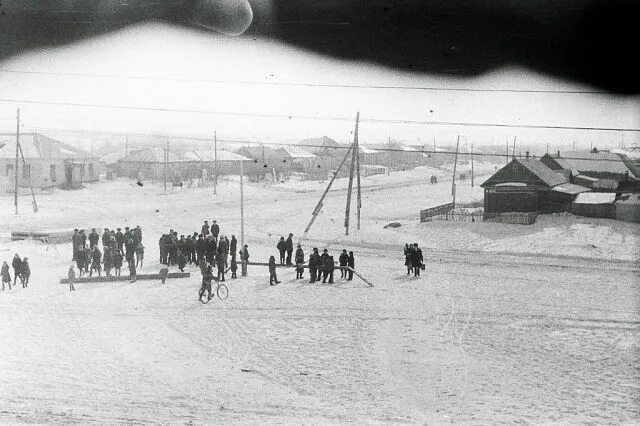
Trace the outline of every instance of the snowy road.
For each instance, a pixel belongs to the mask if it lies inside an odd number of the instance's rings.
[[[356,252],[356,268],[377,285],[372,289],[359,280],[322,285],[293,280],[294,271],[278,271],[283,284],[269,288],[266,271],[252,266],[248,278],[230,281],[230,298],[205,305],[198,303],[199,273],[191,266],[191,279],[129,283],[82,284],[74,294],[55,282],[67,270],[71,247],[19,241],[0,245],[0,253],[20,252],[30,257],[34,273],[33,288],[0,293],[0,385],[3,397],[0,422],[85,424],[208,423],[340,424],[437,423],[640,423],[640,316],[640,264],[624,259],[637,248],[637,228],[606,221],[594,225],[570,219],[525,227],[490,224],[416,223],[416,208],[447,199],[447,187],[423,190],[418,201],[392,188],[366,192],[362,231],[343,236],[344,193],[331,193],[305,244],[307,253],[312,244],[335,252],[344,247]],[[225,232],[240,235],[236,187],[221,186],[219,199],[203,197],[204,189],[161,195],[148,188],[141,190],[115,182],[114,202],[103,203],[103,194],[87,191],[43,197],[41,215],[27,217],[52,227],[70,223],[121,226],[128,199],[138,198],[125,223],[142,224],[148,243],[144,272],[158,271],[156,237],[171,226],[181,233],[198,229],[203,219],[217,218]],[[266,260],[279,236],[291,230],[299,237],[319,194],[289,194],[247,186],[246,237],[254,260]],[[416,240],[424,247],[428,266],[421,280],[406,276],[401,253],[403,242]],[[552,229],[567,237],[546,253],[529,243]],[[604,258],[583,247],[584,234],[594,236],[589,242],[612,255]],[[400,219],[404,226],[395,230],[382,230],[383,224]],[[479,191],[461,188],[461,199],[476,199]]]

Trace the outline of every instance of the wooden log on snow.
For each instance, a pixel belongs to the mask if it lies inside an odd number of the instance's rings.
[[[105,275],[101,276],[86,277],[76,278],[75,283],[90,283],[107,282],[124,281],[128,281],[132,278],[128,275],[114,276],[106,276]],[[136,280],[160,280],[159,274],[136,274]],[[167,279],[180,278],[190,278],[190,273],[173,272],[167,275]],[[68,278],[60,279],[60,284],[68,284],[69,282]]]
[[[357,276],[368,285],[371,287],[374,287],[374,284],[368,280],[355,270],[353,268],[346,266],[335,266],[334,269],[337,270],[344,270],[353,272]],[[269,266],[269,263],[257,262],[248,262],[247,264],[250,266]],[[292,265],[288,265],[276,264],[276,268],[298,268],[298,266],[294,264]],[[309,269],[308,265],[305,264],[300,266],[301,268],[305,269]]]

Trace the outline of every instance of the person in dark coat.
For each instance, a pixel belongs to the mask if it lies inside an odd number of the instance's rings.
[[[313,251],[309,257],[309,263],[310,279],[309,283],[314,283],[318,279],[317,275],[318,269],[320,265],[320,256],[317,248],[313,248]]]
[[[69,269],[68,272],[68,277],[69,287],[70,291],[75,291],[74,283],[75,281],[75,272],[73,264],[71,264]]]
[[[11,278],[9,270],[9,266],[7,262],[5,261],[4,261],[1,269],[0,274],[2,277],[2,289],[4,292],[5,288],[5,284],[9,284],[8,285],[10,291],[12,289]]]
[[[85,266],[86,262],[84,250],[82,246],[78,245],[77,249],[76,260],[76,265],[79,271],[79,277],[83,276],[86,268]]]
[[[218,224],[216,222],[214,219],[211,225],[210,231],[212,235],[215,239],[217,239],[219,234],[220,229]]]
[[[303,277],[303,273],[304,269],[303,266],[305,262],[304,259],[304,252],[300,244],[298,244],[296,251],[295,258],[295,262],[297,267],[296,270],[296,279],[302,279]]]
[[[166,241],[167,237],[166,234],[162,234],[158,241],[160,258],[159,260],[160,264],[167,264],[167,252]]]
[[[201,233],[203,237],[204,238],[205,238],[209,235],[210,231],[210,227],[209,226],[208,221],[205,220],[204,223],[201,228]]]
[[[84,258],[85,274],[89,273],[91,264],[92,262],[92,251],[88,246],[84,248]]]
[[[110,276],[111,275],[111,271],[113,264],[112,253],[112,249],[109,247],[105,247],[104,250],[103,263],[106,276]]]
[[[293,242],[292,238],[294,234],[290,233],[286,241],[286,253],[287,251],[286,264],[288,265],[292,265],[292,260],[293,246]]]
[[[237,277],[237,262],[235,257],[234,255],[231,259],[230,268],[232,273],[231,277],[232,279],[236,279]]]
[[[339,257],[339,265],[342,267],[346,267],[348,262],[348,257],[349,257],[346,249],[344,249]],[[347,272],[346,270],[341,268],[340,270],[341,272],[341,278],[345,278],[347,276]]]
[[[95,229],[94,227],[88,237],[89,241],[89,245],[91,249],[92,248],[97,245],[98,242],[100,238],[98,234]]]
[[[207,300],[211,300],[212,294],[211,282],[214,278],[213,271],[211,265],[206,265],[205,261],[205,268],[201,270],[202,274],[202,281],[201,288],[199,292],[199,298],[200,300],[206,291],[208,293]],[[204,262],[204,260],[201,261]]]
[[[197,262],[199,265],[204,258],[205,260],[206,246],[206,242],[204,239],[202,234],[200,234],[196,242]]]
[[[235,236],[236,235],[232,235],[229,246],[230,248],[230,252],[232,259],[235,259],[237,251],[237,240]]]
[[[134,230],[132,230],[136,233],[137,237],[137,241],[138,243],[142,242],[142,230],[140,226],[138,224]]]
[[[286,247],[287,249],[286,243],[284,237],[281,237],[280,240],[277,245],[277,249],[279,250],[280,258],[280,264],[283,265],[285,264],[285,259]]]
[[[17,281],[21,276],[21,269],[22,261],[19,255],[16,253],[12,261],[12,267],[14,271],[14,286],[16,286]]]
[[[409,275],[413,272],[413,268],[411,259],[411,255],[413,250],[413,246],[409,246],[407,242],[404,248],[405,262],[405,266],[407,266],[407,275]]]
[[[411,255],[411,260],[412,266],[414,270],[414,276],[415,276],[419,277],[420,275],[421,266],[423,262],[423,257],[421,249],[419,248],[417,243],[414,243],[413,246],[414,247],[413,251]]]
[[[224,266],[226,269],[227,265],[228,247],[228,241],[225,237],[221,237],[219,242],[218,245],[217,249],[219,253],[222,253],[224,262]]]
[[[101,263],[102,254],[98,248],[97,244],[96,246],[93,247],[91,254],[91,261],[92,259],[89,276],[91,277],[93,273],[94,270],[98,272],[99,276],[101,276],[101,270],[102,272]]]
[[[79,241],[82,246],[83,250],[86,247],[87,243],[87,236],[84,229],[83,229],[79,231]]]
[[[214,239],[210,234],[207,238],[206,243],[206,257],[207,263],[211,264],[214,263],[217,249],[216,241]]]
[[[130,273],[129,278],[130,276],[130,283],[135,283],[137,279],[137,273],[135,263],[136,262],[132,259],[131,258],[128,262],[129,271]]]
[[[141,266],[139,267],[143,267],[144,253],[145,248],[143,244],[139,241],[135,250],[136,258],[136,267]]]
[[[77,259],[77,248],[79,244],[79,230],[74,228],[74,232],[72,236],[72,250],[73,254],[72,261],[76,261]]]
[[[110,236],[110,232],[108,228],[104,228],[104,231],[101,237],[102,245],[103,245],[103,249],[109,245]]]
[[[280,284],[279,283],[281,282],[277,280],[276,269],[276,265],[275,258],[274,256],[270,256],[269,263],[268,262],[269,267],[269,271],[270,275],[269,279],[270,281],[270,285]]]
[[[323,279],[323,283],[326,282],[326,278],[328,277],[328,261],[329,257],[328,250],[324,249],[322,254],[320,257],[320,264],[319,269],[318,280]]]
[[[161,280],[162,284],[165,284],[167,276],[168,276],[169,272],[169,268],[165,266],[161,268],[159,272],[159,276]]]
[[[113,257],[114,273],[115,276],[121,276],[121,270],[123,263],[123,257],[122,252],[118,249],[117,248]]]
[[[348,266],[353,269],[355,268],[355,263],[354,256],[352,251],[349,251],[347,266]],[[353,279],[353,271],[348,271],[348,276],[347,280],[349,281]]]
[[[121,228],[117,228],[117,231],[115,235],[116,237],[116,244],[119,251],[122,252],[123,250],[125,240],[124,235],[121,230]]]
[[[239,253],[241,262],[242,274],[242,276],[246,276],[248,272],[248,263],[250,254],[249,253],[248,249],[248,245],[245,244],[242,249]]]
[[[20,272],[22,285],[23,288],[27,288],[29,283],[30,275],[30,268],[27,257],[25,257],[22,261]]]
[[[334,280],[333,276],[335,267],[335,262],[333,256],[329,256],[326,262],[325,267],[323,278],[323,283],[325,283],[327,278],[329,278],[329,279],[328,283],[333,284]]]
[[[224,253],[222,250],[218,250],[215,260],[217,269],[217,276],[219,281],[225,281],[225,258]]]
[[[182,272],[184,272],[184,269],[187,263],[187,260],[185,256],[182,251],[179,250],[178,253],[178,260],[177,258],[178,264],[178,269]]]
[[[195,246],[195,242],[192,239],[190,234],[186,236],[184,246],[185,244],[185,250],[183,254],[185,255],[187,263],[192,264],[195,260],[193,255],[192,257],[192,253],[194,253]]]

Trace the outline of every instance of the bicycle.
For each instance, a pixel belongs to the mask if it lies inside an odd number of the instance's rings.
[[[215,295],[221,300],[226,300],[228,296],[228,290],[227,286],[219,281],[215,277],[214,279],[217,283],[217,288],[213,291],[211,291],[211,283],[207,283],[209,284],[200,288],[199,294],[199,298],[200,302],[204,304],[208,304]],[[209,289],[209,296],[203,298]]]

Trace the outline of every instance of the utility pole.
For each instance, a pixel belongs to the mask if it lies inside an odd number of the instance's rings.
[[[513,147],[512,153],[512,157],[515,158],[515,152],[516,142],[517,136],[514,136]]]
[[[455,206],[456,186],[455,181],[456,175],[457,161],[459,145],[460,136],[458,135],[457,139],[455,157],[454,162],[454,166],[452,180],[452,190],[453,204],[453,208],[455,211]]]
[[[167,138],[166,143],[164,163],[164,172],[163,176],[164,182],[164,190],[166,193],[167,189],[167,183],[168,163],[168,157],[169,145],[169,141]]]
[[[18,215],[18,176],[19,158],[19,154],[20,140],[19,142],[20,134],[20,110],[18,107],[17,112],[17,119],[16,142],[15,162],[14,175],[14,181],[15,185],[14,190],[14,194],[15,214]]]
[[[508,166],[509,160],[509,142],[507,139],[506,144],[506,163]]]
[[[244,159],[241,159],[240,162],[241,167],[240,170],[240,208],[241,230],[240,240],[241,245],[241,249],[244,254],[244,209],[243,190],[244,168],[243,163],[244,165]],[[247,273],[247,268],[241,257],[241,275],[246,277]]]
[[[215,130],[214,132],[214,195],[217,195],[217,188],[218,172],[217,151],[217,134]]]
[[[356,118],[356,124],[355,128],[354,139],[351,150],[351,163],[349,177],[349,181],[347,193],[347,202],[345,212],[345,235],[348,236],[349,232],[350,207],[353,183],[353,177],[355,165],[355,160],[357,155],[358,145],[358,133],[359,115],[358,111]]]
[[[471,145],[471,186],[473,189],[474,185],[474,157],[473,146],[473,142]]]
[[[391,147],[391,142],[390,137],[389,135],[388,142],[388,154],[387,158],[388,160],[387,175],[390,175],[391,165],[391,154],[392,156]]]
[[[361,206],[361,196],[360,173],[359,149],[359,143],[360,142],[356,142],[356,163],[357,185],[357,230],[360,230]],[[357,141],[357,136],[355,140]]]

